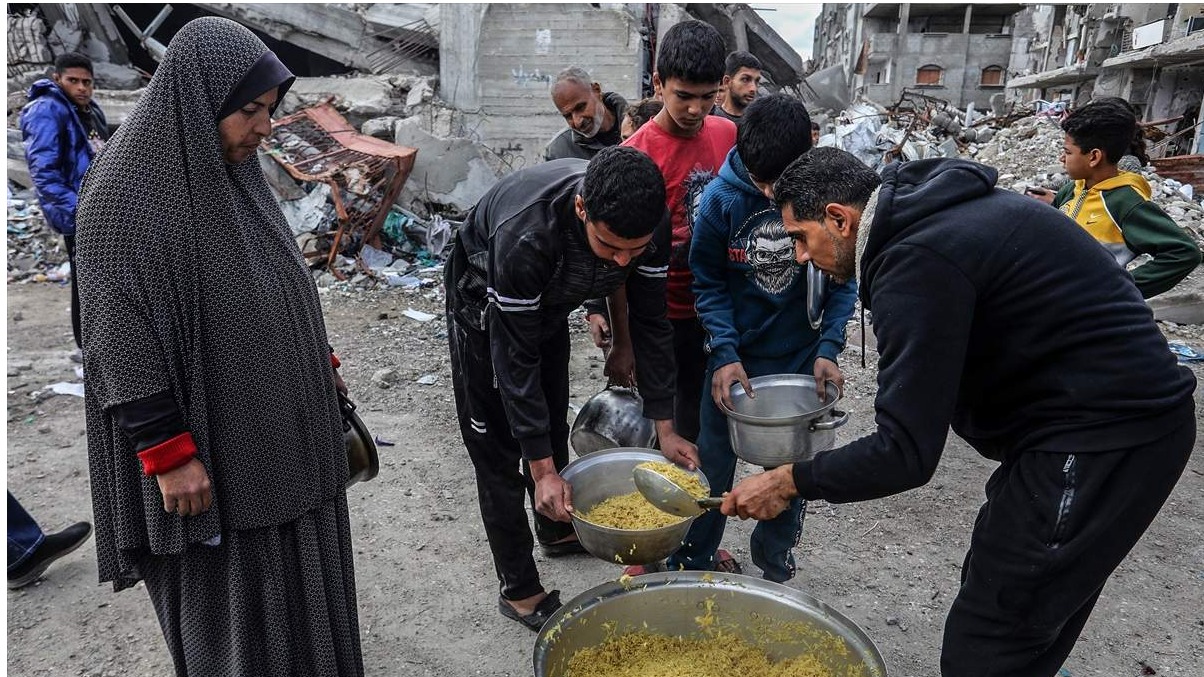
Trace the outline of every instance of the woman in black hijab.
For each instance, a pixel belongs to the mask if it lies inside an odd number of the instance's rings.
[[[94,162],[84,181],[78,211],[78,267],[83,327],[89,457],[100,577],[120,590],[144,579],[179,675],[362,675],[349,519],[344,487],[348,474],[333,367],[316,288],[257,163],[255,148],[271,130],[270,116],[294,77],[248,29],[223,18],[190,21],[176,36],[137,106]]]

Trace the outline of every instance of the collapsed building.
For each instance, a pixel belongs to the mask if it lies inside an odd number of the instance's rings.
[[[546,143],[566,125],[548,96],[551,79],[566,66],[583,66],[602,87],[634,101],[651,93],[655,49],[665,31],[684,19],[697,18],[716,26],[731,48],[751,51],[764,63],[767,88],[798,90],[804,68],[801,57],[746,4],[520,4],[360,3],[302,4],[238,3],[8,4],[9,178],[20,187],[30,186],[15,120],[29,84],[49,70],[54,54],[80,50],[96,62],[97,100],[113,126],[121,125],[177,29],[199,16],[224,16],[251,28],[298,77],[279,109],[276,127],[306,125],[307,133],[280,132],[265,141],[261,161],[304,250],[315,264],[340,277],[398,280],[411,285],[416,267],[437,265],[446,233],[501,175],[541,161]],[[336,135],[328,148],[315,127],[343,125],[356,136]],[[325,160],[306,169],[298,149],[316,153]],[[398,160],[398,168],[384,181],[380,158]],[[355,211],[367,201],[373,205],[370,213]]]
[[[1204,3],[989,4],[916,4],[848,3],[824,5],[815,29],[815,49],[808,80],[822,73],[849,102],[862,98],[887,107],[897,107],[905,96],[919,94],[947,103],[950,108],[988,110],[1000,117],[1021,110],[1056,114],[1100,96],[1117,96],[1130,101],[1147,130],[1151,156],[1160,172],[1204,190],[1204,142],[1200,114],[1204,98]]]

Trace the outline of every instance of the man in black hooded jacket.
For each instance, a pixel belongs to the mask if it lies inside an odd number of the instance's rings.
[[[794,496],[840,503],[878,498],[921,486],[933,476],[950,428],[999,467],[989,480],[962,570],[962,585],[946,620],[940,670],[946,677],[1054,676],[1074,645],[1108,577],[1152,522],[1182,473],[1195,442],[1194,376],[1176,362],[1132,280],[1088,234],[1056,210],[995,187],[996,170],[966,160],[938,159],[888,166],[881,179],[849,154],[833,148],[816,148],[786,169],[773,188],[801,264],[809,260],[838,279],[859,274],[860,301],[872,312],[880,356],[875,433],[802,462],[748,478],[725,497],[724,513],[762,519],[778,514]]]

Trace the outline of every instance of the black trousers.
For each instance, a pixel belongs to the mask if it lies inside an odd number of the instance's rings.
[[[707,356],[704,348],[705,340],[705,331],[697,317],[681,320],[672,320],[674,349],[677,372],[674,416],[676,432],[689,441],[696,442],[700,431],[700,409],[704,389],[709,396],[709,384],[704,388],[703,380],[707,370]]]
[[[71,319],[74,338],[77,348],[82,348],[81,335],[80,309],[75,258],[75,235],[62,235],[71,268]]]
[[[950,609],[944,632],[941,668],[943,677],[1050,677],[1056,674],[1076,642],[1106,582],[1152,522],[1176,484],[1193,449],[1196,433],[1194,403],[1189,399],[1163,437],[1153,443],[1114,452],[1073,454],[1026,451],[1006,459],[986,484],[987,500],[979,512],[962,572],[962,586]]]
[[[525,501],[528,496],[534,508],[534,484],[517,440],[512,436],[501,398],[495,384],[487,334],[459,324],[449,313],[448,328],[454,391],[460,430],[475,470],[480,509],[503,598],[514,600],[530,597],[543,591],[533,555],[534,544],[525,509]],[[554,464],[558,472],[568,464],[568,382],[569,336],[566,318],[552,336],[541,345],[542,390],[548,404]],[[573,533],[572,525],[551,520],[533,511],[536,536],[541,543],[552,543]]]

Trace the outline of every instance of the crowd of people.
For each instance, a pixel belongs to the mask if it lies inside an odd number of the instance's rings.
[[[760,92],[761,64],[746,51],[728,54],[721,34],[703,21],[684,21],[666,31],[656,56],[653,97],[632,105],[572,66],[554,78],[549,95],[568,126],[548,144],[545,162],[502,178],[480,199],[454,237],[445,271],[447,326],[457,416],[499,585],[498,613],[537,632],[561,604],[559,591],[545,589],[533,553],[559,557],[584,552],[571,527],[572,491],[559,474],[568,462],[570,312],[584,305],[594,342],[607,350],[605,374],[617,384],[637,384],[666,459],[704,473],[723,507],[694,521],[681,549],[665,562],[628,568],[629,575],[676,568],[742,574],[745,565],[721,547],[726,517],[756,518],[749,553],[762,578],[781,583],[794,577],[807,500],[865,501],[920,487],[932,477],[951,429],[999,466],[990,479],[945,628],[940,668],[944,675],[1055,675],[1073,646],[1108,578],[1157,515],[1186,465],[1195,441],[1194,377],[1172,356],[1143,299],[1170,289],[1200,262],[1200,251],[1149,198],[1149,185],[1117,163],[1133,150],[1137,121],[1125,101],[1101,99],[1067,116],[1064,161],[1074,185],[1032,198],[1000,190],[992,168],[957,158],[890,164],[879,175],[842,150],[814,147],[817,128],[797,98]],[[294,75],[252,32],[230,20],[204,17],[179,30],[135,109],[112,137],[91,97],[91,64],[76,54],[59,58],[53,78],[35,83],[20,121],[42,209],[72,256],[76,334],[85,370],[88,449],[99,576],[119,591],[143,580],[178,675],[362,675],[339,391],[345,391],[312,278],[254,156]],[[755,397],[750,378],[783,372],[813,376],[819,396],[845,381],[838,362],[857,302],[872,315],[879,356],[874,434],[734,483],[736,464],[722,411],[736,383]],[[46,536],[9,493],[9,587],[27,585],[92,534],[88,523]],[[828,275],[820,327],[808,319],[809,265]],[[1140,253],[1152,259],[1130,272],[1123,267]]]

